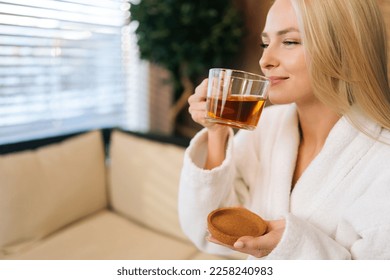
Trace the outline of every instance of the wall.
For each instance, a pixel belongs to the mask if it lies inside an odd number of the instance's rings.
[[[262,52],[262,50],[260,46],[261,42],[261,33],[263,29],[265,22],[267,13],[271,4],[271,0],[236,0],[236,4],[243,12],[245,16],[245,21],[247,32],[244,39],[241,55],[237,59],[235,67],[241,70],[244,70],[255,73],[261,73],[260,69],[259,62]]]

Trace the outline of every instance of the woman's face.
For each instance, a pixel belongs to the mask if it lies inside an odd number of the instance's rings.
[[[269,98],[272,104],[283,104],[295,102],[297,104],[309,102],[315,100],[312,90],[305,55],[305,50],[302,44],[302,38],[298,28],[298,21],[290,0],[277,0],[271,8],[268,14],[264,30],[262,34],[262,38],[264,51],[259,63],[264,74],[271,79],[271,86],[269,92]]]

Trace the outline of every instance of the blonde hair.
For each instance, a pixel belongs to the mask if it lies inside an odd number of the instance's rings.
[[[317,98],[340,114],[348,117],[357,128],[367,133],[354,115],[355,109],[382,127],[390,129],[390,95],[387,68],[387,60],[386,31],[383,17],[375,0],[291,0],[297,15],[307,52],[314,93]]]

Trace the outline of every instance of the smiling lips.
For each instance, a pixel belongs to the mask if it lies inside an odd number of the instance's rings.
[[[276,85],[288,79],[288,77],[284,77],[270,76],[272,77],[268,77],[271,83],[271,87],[272,86]]]

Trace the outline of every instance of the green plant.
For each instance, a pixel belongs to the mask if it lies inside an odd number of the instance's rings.
[[[172,73],[175,91],[175,99],[179,102],[174,114],[178,113],[184,101],[193,91],[194,85],[201,77],[205,77],[209,68],[216,67],[225,67],[238,52],[243,32],[243,19],[231,0],[142,0],[137,4],[130,4],[131,21],[139,22],[136,31],[141,58],[163,66]]]

